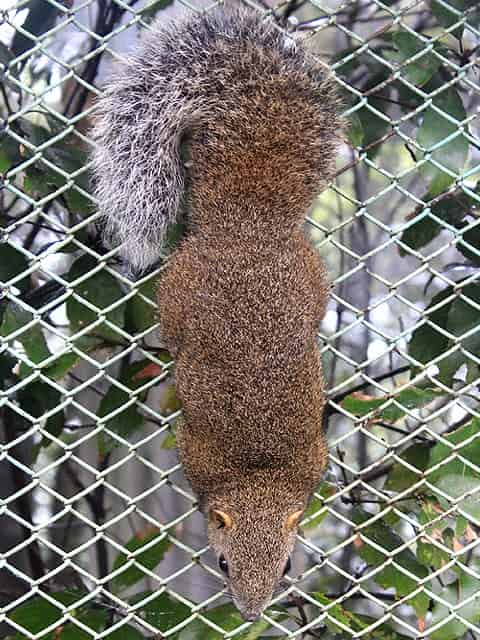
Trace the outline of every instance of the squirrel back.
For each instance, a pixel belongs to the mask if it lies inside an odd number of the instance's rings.
[[[185,472],[208,519],[208,534],[235,602],[245,619],[253,620],[263,611],[286,570],[299,520],[327,464],[327,450],[321,422],[325,400],[319,350],[316,343],[317,327],[324,314],[329,288],[323,266],[301,231],[305,214],[315,196],[331,177],[341,126],[333,84],[321,65],[276,28],[275,24],[246,11],[217,11],[163,28],[157,22],[133,56],[119,68],[99,105],[94,137],[97,143],[94,162],[100,208],[106,222],[106,239],[119,244],[122,255],[137,270],[156,260],[166,244],[169,227],[182,216],[187,222],[187,234],[174,251],[158,282],[161,335],[176,360],[176,387],[183,406],[183,421],[176,438]]]

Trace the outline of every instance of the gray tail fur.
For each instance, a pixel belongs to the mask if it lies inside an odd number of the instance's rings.
[[[136,270],[143,270],[160,257],[166,246],[168,231],[177,220],[185,198],[185,168],[180,155],[181,142],[194,131],[216,119],[219,123],[220,136],[230,134],[220,129],[226,114],[238,100],[232,94],[230,104],[223,97],[226,86],[238,77],[238,61],[248,51],[260,49],[274,51],[277,73],[289,72],[294,85],[300,75],[310,84],[318,112],[308,123],[312,137],[322,144],[318,170],[323,179],[328,179],[335,145],[327,143],[340,123],[336,113],[337,103],[331,81],[315,61],[282,34],[272,22],[263,20],[252,12],[238,11],[216,11],[209,14],[164,26],[156,22],[134,54],[118,67],[99,102],[92,135],[96,145],[93,157],[94,182],[104,225],[104,237],[109,246],[120,246],[120,254]],[[245,70],[245,63],[241,63],[248,80],[242,81],[245,88],[261,86],[265,72],[262,55],[256,55],[256,68]],[[239,122],[256,117],[259,110],[252,109],[252,114],[243,114]],[[300,154],[307,159],[312,153],[307,144]],[[291,139],[294,146],[300,135],[292,128]],[[236,92],[246,94],[237,83]],[[278,144],[277,149],[290,146]]]

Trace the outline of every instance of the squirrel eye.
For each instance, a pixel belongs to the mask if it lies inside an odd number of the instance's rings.
[[[218,563],[221,570],[228,576],[229,574],[228,564],[223,554],[219,556]]]
[[[287,560],[283,573],[283,576],[290,571],[291,567],[291,561],[290,556]]]

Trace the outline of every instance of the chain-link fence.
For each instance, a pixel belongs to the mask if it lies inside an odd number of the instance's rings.
[[[97,215],[89,181],[89,129],[95,100],[115,58],[128,50],[154,17],[167,21],[183,13],[212,10],[213,4],[172,0],[2,0],[0,35],[1,182],[0,307],[1,451],[0,464],[0,633],[17,638],[65,640],[163,638],[349,638],[454,640],[480,638],[480,418],[479,408],[480,318],[479,132],[480,10],[476,0],[332,0],[245,2],[255,10],[271,14],[288,37],[302,40],[333,70],[351,125],[339,155],[336,179],[310,212],[305,227],[330,271],[334,287],[320,337],[330,398],[326,418],[332,463],[305,516],[289,577],[260,622],[244,623],[223,590],[222,577],[207,546],[204,525],[175,453],[175,423],[181,413],[172,382],[172,362],[157,334],[154,283],[159,270],[135,281],[102,243],[95,225]]]

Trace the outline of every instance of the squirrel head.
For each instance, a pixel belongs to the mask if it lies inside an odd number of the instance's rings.
[[[234,602],[244,619],[250,621],[256,620],[269,605],[282,577],[290,570],[290,557],[294,544],[298,525],[307,502],[292,496],[283,495],[259,500],[258,486],[253,486],[250,496],[244,501],[244,496],[226,494],[207,500],[205,511],[208,518],[208,535],[210,543],[216,553],[218,564]]]

